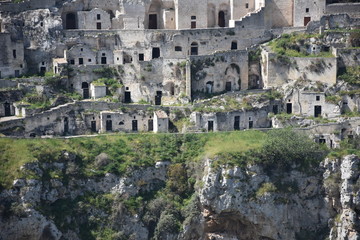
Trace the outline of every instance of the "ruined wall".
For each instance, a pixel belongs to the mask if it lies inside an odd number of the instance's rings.
[[[19,3],[5,2],[0,2],[0,12],[9,12],[16,13],[24,11],[38,9],[42,9],[49,8],[55,6],[55,0],[26,0],[24,1]]]
[[[213,93],[217,93],[227,91],[236,91],[248,89],[248,55],[246,51],[228,51],[230,52],[220,53],[213,55],[191,57],[191,88],[194,95],[196,92]]]
[[[262,76],[264,83],[265,88],[277,87],[282,85],[291,80],[305,79],[306,80],[323,82],[329,84],[336,84],[337,64],[337,58],[325,58],[311,57],[303,58],[282,56],[278,56],[275,54],[265,50],[266,51],[262,51]]]
[[[259,109],[252,111],[240,111],[228,112],[220,113],[222,112],[214,113],[205,113],[195,112],[191,114],[191,120],[195,125],[199,129],[206,130],[204,131],[209,131],[209,122],[213,122],[213,131],[225,131],[242,130],[252,128],[268,128],[271,124],[268,118],[268,113],[267,109]],[[239,118],[239,122],[235,123],[235,118]],[[236,124],[240,128],[238,129],[234,128]]]
[[[320,116],[326,118],[330,118],[339,116],[341,114],[339,106],[331,103],[326,102],[324,93],[314,92],[303,92],[299,90],[294,89],[291,95],[285,99],[285,104],[284,109],[286,109],[286,104],[292,103],[292,114],[305,115],[303,116],[315,117],[315,107],[318,106],[321,108],[321,112]]]
[[[337,3],[335,4],[330,4],[326,6],[326,14],[341,14],[346,13],[350,16],[355,17],[359,17],[360,15],[360,3]]]

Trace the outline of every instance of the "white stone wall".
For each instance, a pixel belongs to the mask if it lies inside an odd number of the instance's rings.
[[[100,29],[111,29],[111,25],[110,14],[103,10],[101,9],[95,8],[90,11],[81,11],[77,13],[78,21],[78,28],[81,29],[98,29],[96,24],[98,24],[102,25]],[[100,16],[100,19],[97,18]]]
[[[95,84],[90,84],[90,94],[93,99],[101,98],[106,96],[106,87],[105,85],[101,86],[93,85]]]
[[[317,1],[309,0],[294,0],[294,24],[293,22],[294,27],[300,27],[304,26],[304,18],[306,17],[310,17],[312,22],[313,21],[319,21],[322,16],[324,15],[325,11],[326,4],[326,0],[315,0]]]
[[[72,48],[65,52],[65,59],[66,57],[68,63],[71,64],[72,61],[74,61],[74,65],[79,65],[80,58],[84,59],[83,60],[83,64],[81,65],[96,65],[97,63],[96,56],[96,52],[88,46],[86,45],[80,44],[72,47]]]

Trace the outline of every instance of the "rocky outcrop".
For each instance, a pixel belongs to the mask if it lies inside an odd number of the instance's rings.
[[[336,160],[332,161],[328,159],[325,162],[326,171],[324,172],[325,186],[328,194],[327,195],[330,201],[330,205],[337,214],[335,218],[330,221],[333,225],[330,234],[330,239],[343,240],[354,240],[360,238],[359,229],[360,223],[359,219],[360,201],[360,182],[359,178],[360,172],[360,166],[359,157],[355,155],[350,155],[343,158],[341,162]]]
[[[329,212],[325,206],[324,192],[321,186],[322,179],[321,176],[311,176],[297,171],[293,171],[286,173],[276,173],[272,176],[266,174],[262,168],[258,166],[249,166],[244,169],[237,167],[229,169],[221,168],[216,170],[211,168],[209,160],[206,165],[205,173],[203,178],[204,186],[200,191],[200,202],[203,207],[204,229],[204,239],[294,239],[305,230],[309,232],[315,233],[327,227],[327,223],[329,216]]]

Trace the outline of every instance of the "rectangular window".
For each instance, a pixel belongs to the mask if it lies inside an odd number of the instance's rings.
[[[15,58],[16,60],[17,56],[16,50],[13,50],[13,58]]]
[[[101,19],[101,15],[99,14],[97,14],[97,20],[100,20]]]
[[[309,8],[306,8],[306,13],[309,13]]]
[[[97,23],[97,29],[100,30],[101,30],[101,23]]]
[[[196,20],[196,16],[191,16],[191,20]]]
[[[70,62],[71,65],[74,65],[75,64],[75,60],[73,59],[71,59]]]
[[[177,52],[181,51],[180,52],[182,51],[182,47],[180,46],[175,46],[175,51],[179,51]]]
[[[139,55],[139,61],[144,61],[144,55],[145,54],[141,53]]]
[[[249,4],[247,3],[245,4],[245,8],[249,9],[247,8],[249,8]]]
[[[83,58],[79,58],[79,65],[83,65],[84,63]]]
[[[320,96],[316,96],[316,101],[320,101]]]

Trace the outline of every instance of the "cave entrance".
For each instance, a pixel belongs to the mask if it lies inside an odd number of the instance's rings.
[[[10,103],[6,102],[4,104],[4,108],[5,116],[11,116],[11,108]]]
[[[211,94],[213,91],[213,87],[214,83],[212,81],[208,81],[206,84],[206,93]]]
[[[322,111],[322,107],[320,106],[314,106],[314,116],[317,117],[321,117]]]
[[[208,130],[209,132],[214,131],[214,121],[208,121]]]
[[[240,116],[235,116],[234,119],[234,130],[240,130]]]
[[[66,29],[76,29],[76,15],[73,13],[68,13],[66,16]]]

